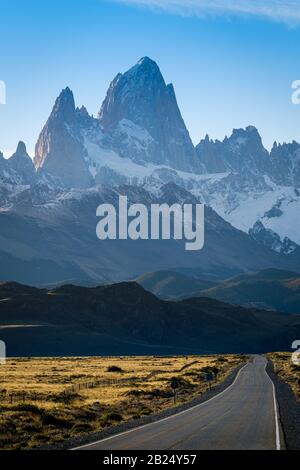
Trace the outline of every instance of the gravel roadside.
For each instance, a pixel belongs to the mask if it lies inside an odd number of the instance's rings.
[[[230,373],[226,379],[198,397],[181,405],[175,407],[169,408],[149,416],[146,416],[135,420],[131,420],[98,432],[91,433],[68,439],[61,443],[54,445],[43,445],[36,450],[66,450],[78,447],[119,433],[150,423],[157,421],[160,419],[167,417],[206,401],[224,390],[233,383],[239,371],[245,364],[243,363],[237,367]]]
[[[300,403],[296,399],[294,394],[290,386],[279,378],[274,372],[273,363],[269,359],[266,370],[273,382],[275,387],[281,423],[287,450],[300,450]]]

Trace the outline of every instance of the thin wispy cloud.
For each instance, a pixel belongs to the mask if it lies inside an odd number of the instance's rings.
[[[174,14],[188,16],[204,16],[208,14],[217,15],[237,15],[262,17],[270,20],[282,22],[292,25],[300,24],[300,0],[114,0],[120,3],[129,4],[137,6],[146,7],[167,12]]]

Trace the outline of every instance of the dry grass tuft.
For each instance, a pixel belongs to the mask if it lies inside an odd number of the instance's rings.
[[[292,353],[276,352],[278,353],[272,353],[268,354],[269,359],[271,359],[274,365],[274,370],[277,375],[283,380],[289,384],[293,390],[298,401],[300,401],[300,365],[293,364],[292,359]]]

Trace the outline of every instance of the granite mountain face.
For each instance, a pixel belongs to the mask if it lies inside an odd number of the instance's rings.
[[[147,57],[140,60],[137,64],[124,74],[118,74],[111,84],[97,118],[90,116],[84,107],[76,109],[73,94],[69,88],[62,91],[45,126],[40,135],[36,146],[35,163],[36,167],[59,178],[64,186],[80,188],[88,187],[106,180],[107,173],[120,179],[149,173],[151,166],[164,166],[193,172],[197,166],[196,153],[178,107],[173,86],[166,84],[156,63]]]
[[[299,187],[300,183],[300,144],[295,141],[289,144],[284,143],[283,145],[278,144],[275,142],[270,155],[272,176],[277,183],[282,185]]]
[[[3,155],[0,151],[0,181],[13,185],[20,186],[25,185],[31,185],[36,183],[37,179],[35,168],[31,158],[27,153],[26,146],[21,140],[18,144],[16,151],[8,160],[4,159]]]
[[[135,180],[139,182],[154,178],[160,179],[160,171],[166,179],[171,180],[175,177],[188,180],[188,184],[202,187],[196,175],[205,175],[218,174],[220,178],[225,175],[238,175],[243,187],[245,180],[249,182],[250,190],[260,190],[264,179],[264,190],[272,188],[270,181],[277,185],[292,186],[296,188],[300,185],[300,145],[296,142],[280,145],[275,142],[271,153],[265,149],[259,131],[253,126],[249,126],[245,129],[234,129],[231,136],[225,137],[223,141],[211,140],[208,135],[194,147],[177,104],[174,88],[172,84],[167,85],[157,64],[146,56],[124,74],[119,73],[111,83],[97,118],[90,116],[85,108],[76,108],[72,91],[67,87],[57,99],[52,112],[38,140],[36,147],[35,167],[60,178],[66,187],[89,187],[102,181],[102,175],[110,174],[114,184],[113,173],[124,181]],[[235,180],[232,185],[239,184]]]
[[[148,271],[166,270],[172,268],[200,269],[209,278],[222,278],[242,272],[278,266],[283,269],[297,270],[299,259],[300,231],[297,223],[300,205],[300,143],[276,144],[270,152],[265,149],[258,130],[253,126],[233,130],[233,134],[222,141],[212,140],[207,136],[194,147],[178,106],[173,85],[166,84],[158,65],[146,56],[126,72],[117,75],[111,83],[97,117],[91,116],[85,107],[77,108],[71,89],[66,88],[61,92],[37,141],[33,166],[24,143],[20,142],[15,154],[7,160],[0,153],[0,174],[1,278],[16,279],[23,282],[37,283],[40,275],[45,283],[71,279],[89,282],[119,280],[136,276]],[[207,206],[206,216],[207,224],[206,245],[203,251],[193,258],[183,252],[176,242],[141,245],[138,250],[140,258],[136,260],[138,244],[100,245],[95,238],[95,209],[102,202],[116,201],[118,194],[128,194],[135,202],[168,201],[183,203],[189,200],[204,202]]]
[[[37,144],[34,162],[37,169],[50,174],[60,179],[61,183],[67,187],[76,187],[80,188],[89,187],[92,183],[92,179],[85,162],[85,150],[80,133],[81,129],[81,111],[75,108],[75,103],[73,94],[69,88],[65,88],[57,99],[51,114],[39,137]]]
[[[249,234],[251,238],[255,240],[261,244],[266,246],[279,253],[282,253],[288,255],[292,253],[300,253],[300,248],[297,244],[292,241],[286,236],[282,241],[277,233],[270,229],[266,229],[263,224],[259,220],[254,224],[253,228],[249,229]]]
[[[150,163],[167,166],[180,170],[191,171],[195,170],[197,163],[195,156],[195,150],[177,104],[174,88],[172,84],[166,84],[157,64],[149,58],[145,57],[126,73],[117,75],[111,84],[99,114],[99,119],[104,128],[112,132],[119,140],[119,150],[121,155],[130,158],[139,163]],[[144,149],[137,146],[136,152],[132,152],[130,138],[130,134],[138,139],[140,134],[148,137],[145,141]]]
[[[202,165],[205,169],[207,173],[222,173],[227,172],[242,173],[249,172],[254,174],[261,175],[269,172],[270,168],[270,161],[268,152],[263,146],[262,140],[256,128],[249,125],[246,129],[234,129],[232,134],[228,139],[226,136],[223,142],[210,140],[208,136],[196,146],[196,151]]]
[[[24,142],[19,142],[15,153],[11,157],[8,161],[9,167],[17,173],[24,185],[29,185],[33,184],[36,180],[35,168],[32,161],[27,152]]]

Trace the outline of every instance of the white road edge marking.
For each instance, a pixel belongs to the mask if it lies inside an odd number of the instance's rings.
[[[218,394],[209,399],[202,403],[195,405],[180,412],[176,413],[172,415],[144,425],[138,426],[134,428],[108,437],[103,439],[98,440],[94,442],[70,449],[71,450],[78,450],[87,447],[93,446],[99,443],[105,442],[105,441],[113,439],[122,435],[125,435],[143,428],[148,427],[157,423],[165,421],[176,417],[190,411],[194,409],[202,406],[222,395],[226,392],[232,387],[234,386],[242,370],[250,364],[248,361],[238,372],[232,384],[228,386],[228,387]]]
[[[267,372],[266,367],[267,367],[267,363],[266,362],[265,371],[265,372],[270,381],[271,381],[273,393],[273,399],[274,409],[275,419],[276,439],[276,450],[281,450],[280,433],[279,420],[279,416],[277,403],[275,386],[273,381]]]

